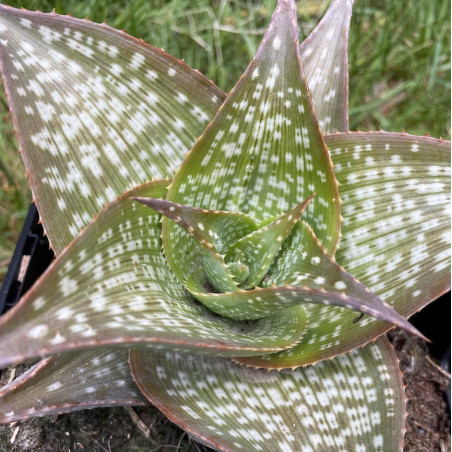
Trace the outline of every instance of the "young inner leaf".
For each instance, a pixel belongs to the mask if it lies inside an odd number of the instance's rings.
[[[238,290],[237,284],[242,284],[242,288],[250,289],[261,282],[270,267],[284,240],[289,234],[312,199],[312,196],[272,222],[250,233],[246,234],[248,230],[255,227],[254,222],[246,216],[238,213],[211,211],[184,206],[167,201],[148,198],[135,198],[133,199],[152,208],[181,226],[194,240],[192,244],[198,248],[197,257],[192,257],[192,261],[187,267],[188,271],[183,277],[184,285],[189,280],[198,287],[203,286],[209,293],[213,289],[220,292],[234,292]],[[241,234],[245,234],[230,246],[231,239]],[[216,248],[225,249],[225,254],[221,255]]]
[[[175,274],[181,283],[185,284],[187,279],[195,275],[202,276],[206,275],[210,286],[221,292],[238,291],[236,282],[234,278],[236,269],[232,268],[232,274],[225,264],[221,252],[228,249],[230,245],[257,228],[255,221],[243,214],[231,212],[210,211],[206,209],[200,209],[188,206],[184,206],[167,201],[149,198],[134,198],[139,202],[150,207],[173,221],[186,231],[192,240],[183,242],[174,251],[183,270]]]
[[[314,195],[312,196],[275,220],[271,223],[265,226],[243,238],[230,247],[225,256],[225,262],[229,265],[240,265],[242,260],[247,269],[248,276],[243,282],[241,288],[249,289],[260,283],[265,276],[268,270],[272,264],[285,239],[289,234],[312,199]]]

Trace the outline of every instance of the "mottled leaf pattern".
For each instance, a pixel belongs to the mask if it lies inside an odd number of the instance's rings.
[[[347,130],[347,43],[352,0],[335,0],[313,34],[298,48],[294,1],[279,0],[272,22],[251,65],[228,97],[210,82],[170,56],[109,27],[54,14],[31,13],[0,6],[0,49],[2,69],[24,160],[45,227],[59,258],[18,306],[0,320],[1,366],[41,355],[70,351],[44,360],[0,392],[0,422],[96,406],[143,403],[124,362],[130,345],[130,363],[137,385],[151,402],[198,439],[220,450],[391,451],[402,448],[405,398],[398,364],[390,345],[383,339],[345,355],[335,356],[373,340],[389,328],[385,323],[353,313],[350,308],[415,330],[382,299],[406,317],[450,287],[450,144],[439,140],[384,133],[339,133],[322,138],[321,131]],[[214,118],[176,173],[174,181],[149,182],[117,198],[126,189],[154,178],[170,176],[210,119]],[[341,247],[333,260],[340,234],[340,201],[335,173],[344,205]],[[304,205],[286,213],[313,193],[318,192],[299,222]],[[163,220],[163,255],[159,211],[186,229]],[[303,64],[320,123],[313,111],[300,60]],[[292,368],[277,372],[245,367]],[[68,245],[98,211],[97,218]],[[333,357],[314,366],[297,367]],[[136,201],[153,206],[154,212]]]
[[[348,130],[348,37],[353,4],[353,0],[334,0],[317,26],[300,46],[300,56],[308,83],[308,86],[312,93],[313,102],[319,122],[320,127],[324,133],[337,131],[344,132]]]
[[[329,156],[326,150],[315,116],[312,111],[310,98],[301,71],[297,47],[295,5],[288,1],[280,1],[263,41],[246,72],[231,92],[215,118],[195,145],[176,174],[168,195],[168,200],[181,204],[204,208],[225,210],[245,213],[260,221],[276,216],[308,198],[314,192],[318,192],[304,215],[328,251],[334,253],[340,229],[340,206],[336,184]],[[182,238],[184,233],[175,225],[164,219],[164,250],[168,257],[176,246],[187,246]]]
[[[154,178],[171,176],[180,163],[184,154],[202,132],[208,120],[212,118],[225,98],[225,94],[195,71],[163,52],[106,26],[54,14],[33,13],[0,6],[0,32],[4,51],[0,52],[3,75],[24,160],[35,200],[38,205],[46,232],[55,251],[59,252],[91,219],[105,204],[127,188]],[[311,71],[325,73],[332,63],[330,57],[313,62],[311,56],[317,52],[310,42],[308,50],[299,50],[321,125],[326,121],[316,94],[320,85]],[[331,34],[326,32],[333,23],[329,11],[315,32],[315,42]],[[342,40],[332,38],[328,56],[347,50]],[[329,105],[342,98],[344,82],[341,78],[337,87],[330,87],[337,94],[328,96]],[[102,147],[92,147],[102,135]],[[338,60],[343,69],[346,58],[346,54]],[[344,8],[349,0],[341,0],[340,9]],[[108,87],[113,87],[115,97],[108,94]],[[342,17],[343,29],[347,30],[347,20]],[[347,130],[333,125],[329,130]],[[80,109],[79,118],[75,117],[74,109]],[[58,216],[52,215],[56,205],[59,211]],[[125,123],[120,122],[121,115],[127,115]],[[92,62],[98,66],[93,75]],[[62,118],[57,128],[55,118]]]
[[[405,398],[397,359],[386,339],[365,348],[312,367],[280,372],[244,368],[225,359],[137,350],[131,350],[131,366],[135,381],[146,396],[171,419],[200,441],[221,451],[299,451],[308,452],[331,451],[375,451],[384,452],[401,450],[405,412]]]
[[[190,206],[184,206],[167,201],[148,198],[136,198],[134,199],[152,208],[161,214],[166,216],[175,222],[184,229],[206,248],[211,249],[212,245],[218,253],[224,254],[231,246],[241,238],[258,229],[256,223],[250,216],[241,213],[194,208]]]
[[[67,353],[44,359],[14,381],[0,389],[0,424],[33,417],[50,415],[83,409],[119,405],[144,405],[148,403],[136,386],[132,378],[128,361],[129,351],[124,348],[110,348],[106,347],[82,352]]]
[[[223,293],[216,293],[205,289],[212,286],[207,276],[198,273],[195,277],[189,278],[186,282],[187,289],[199,300],[213,311],[224,316],[237,319],[255,319],[271,315],[284,307],[300,304],[307,305],[311,303],[345,307],[400,326],[417,335],[423,336],[404,318],[331,259],[307,225],[302,222],[295,225],[295,229],[286,242],[282,243],[283,248],[262,282],[262,288],[257,287],[253,290],[241,290]],[[249,361],[255,363],[260,359],[252,357]],[[246,237],[255,237],[257,230]],[[280,243],[276,239],[269,243]],[[363,345],[355,342],[354,346]],[[258,241],[254,247],[260,246]],[[347,351],[353,346],[349,344]],[[315,328],[320,326],[315,322]],[[242,254],[246,256],[247,250]],[[246,257],[242,260],[246,263]],[[312,328],[308,323],[308,329]],[[241,362],[247,362],[246,358]]]
[[[195,300],[175,279],[168,269],[161,251],[160,232],[160,215],[129,198],[136,196],[164,197],[168,181],[150,183],[125,194],[107,208],[65,250],[34,287],[25,296],[19,304],[0,319],[0,339],[2,346],[0,366],[22,361],[27,358],[81,348],[115,344],[122,345],[141,344],[160,348],[230,355],[247,355],[284,349],[298,342],[304,331],[304,313],[296,308],[281,310],[271,317],[254,322],[236,322],[214,315]]]
[[[22,154],[28,173],[33,194],[45,228],[57,253],[110,201],[127,189],[152,179],[171,176],[217,109],[224,93],[198,73],[164,52],[105,25],[54,14],[33,13],[0,5],[0,56],[3,75]]]
[[[411,315],[429,302],[450,289],[450,229],[451,225],[450,204],[451,185],[450,142],[431,138],[391,133],[362,133],[336,134],[326,137],[335,165],[335,171],[341,184],[341,196],[344,202],[343,213],[343,236],[336,260],[405,316]]]
[[[212,237],[216,233],[210,228],[214,219],[227,218],[225,213],[196,209],[166,201],[146,198],[134,198],[169,218],[189,233],[199,244],[201,250],[206,250],[211,259],[202,263],[202,257],[194,256],[194,263],[198,262],[199,268],[195,268],[183,282],[191,294],[214,312],[233,319],[252,320],[269,316],[281,309],[299,304],[311,303],[341,306],[361,312],[402,327],[415,334],[422,335],[387,304],[381,301],[364,286],[333,262],[311,231],[305,224],[299,227],[300,231],[291,238],[291,245],[279,257],[263,286],[285,285],[285,287],[270,287],[265,289],[239,290],[235,284],[213,242]],[[281,247],[313,197],[308,199],[285,214],[239,240],[227,249],[224,257],[226,263],[232,262],[243,265],[247,270],[248,277],[241,286],[245,288],[255,287],[267,273]],[[230,229],[244,224],[245,219],[238,214],[231,214]],[[216,269],[214,273],[208,270],[213,264]],[[205,227],[202,220],[203,217],[209,220]],[[178,256],[180,264],[184,262],[183,256]],[[221,293],[213,293],[212,288],[217,289]],[[250,358],[253,363],[260,358]]]
[[[450,288],[450,142],[431,138],[380,132],[368,133],[328,134],[325,139],[331,151],[343,199],[343,237],[335,259],[381,298],[390,304],[405,317],[411,315],[445,292]],[[358,318],[355,313],[336,307],[306,305],[308,329],[300,345],[291,350],[260,358],[246,360],[248,364],[281,367],[292,367],[332,357],[349,349],[352,344],[365,343],[388,330],[388,326],[369,317]]]
[[[356,282],[355,286],[349,283],[350,292],[356,294],[355,297],[351,296],[327,286],[327,291],[323,286],[319,289],[317,284],[315,288],[294,286],[259,288],[251,290],[242,290],[238,292],[220,293],[207,293],[197,286],[187,287],[194,296],[213,311],[227,317],[239,319],[255,319],[270,316],[282,309],[299,304],[304,306],[312,303],[330,306],[340,306],[372,316],[403,328],[414,334],[424,338],[405,318],[396,312],[388,305],[381,301],[373,294],[366,291],[364,286]],[[346,279],[351,282],[352,278],[348,275],[340,275],[342,280]],[[307,329],[314,329],[309,324]],[[333,267],[333,271],[338,269]]]

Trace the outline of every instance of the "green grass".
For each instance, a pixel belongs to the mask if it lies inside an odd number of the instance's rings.
[[[350,38],[350,129],[400,131],[404,128],[408,132],[450,138],[450,0],[411,0],[405,3],[398,0],[356,0]],[[11,1],[3,2],[17,7],[48,12],[55,8],[58,13],[71,13],[77,17],[87,17],[97,22],[105,21],[115,28],[126,29],[129,33],[165,50],[198,69],[225,90],[230,90],[243,72],[257,47],[274,8],[275,0],[168,0],[54,0],[35,0]],[[31,198],[8,114],[6,101],[2,96],[0,105],[0,281],[5,272]],[[299,14],[309,15],[308,23],[303,23],[301,34],[306,35],[329,4],[329,0],[311,0],[299,3]]]
[[[389,131],[405,131],[418,135],[429,133],[436,137],[450,138],[450,44],[450,2],[446,0],[377,1],[373,0],[358,0],[355,14],[352,23],[350,41],[350,129],[357,128],[374,130],[379,127]]]

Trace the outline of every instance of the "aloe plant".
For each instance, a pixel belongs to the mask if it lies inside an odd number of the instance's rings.
[[[405,395],[397,360],[384,333],[396,325],[423,337],[406,319],[449,288],[449,178],[450,142],[400,133],[348,132],[347,39],[353,1],[335,0],[311,36],[298,46],[295,2],[279,0],[264,39],[246,71],[228,96],[200,74],[168,54],[107,26],[65,16],[0,7],[0,50],[2,72],[21,151],[40,218],[57,258],[16,307],[0,318],[1,367],[40,357],[44,359],[0,391],[0,422],[5,422],[99,406],[153,404],[198,440],[219,450],[360,450],[393,451],[402,447],[405,417]]]

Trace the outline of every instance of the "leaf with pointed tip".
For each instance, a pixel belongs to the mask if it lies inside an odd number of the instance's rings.
[[[252,290],[242,290],[238,292],[218,293],[206,293],[201,286],[187,284],[187,289],[199,300],[213,311],[223,316],[235,319],[256,319],[272,315],[288,307],[301,304],[304,306],[311,303],[331,306],[339,306],[366,314],[400,327],[424,339],[426,338],[404,318],[392,308],[366,289],[363,285],[356,282],[352,285],[352,277],[344,272],[340,272],[338,266],[334,267],[334,263],[329,261],[334,273],[340,273],[340,281],[348,280],[350,286],[349,290],[353,295],[349,296],[343,291],[332,288],[325,284],[326,288],[322,287],[294,286],[256,288]],[[250,362],[257,362],[260,357],[250,357]],[[240,362],[248,362],[246,357]]]
[[[261,281],[271,264],[283,241],[306,208],[312,198],[310,198],[279,218],[257,230],[255,223],[250,217],[239,213],[198,209],[173,203],[168,201],[145,198],[134,198],[138,201],[152,208],[173,221],[179,226],[186,230],[193,240],[177,247],[174,252],[168,255],[168,260],[180,281],[190,290],[191,284],[186,285],[188,281],[202,287],[207,284],[220,292],[238,292],[237,277],[246,274],[242,282],[249,287],[253,287]],[[239,260],[242,255],[243,263]],[[224,252],[224,257],[219,253]]]
[[[398,451],[402,448],[405,413],[405,396],[397,359],[390,344],[385,340],[381,339],[376,343],[337,358],[333,361],[291,371],[273,372],[246,369],[225,359],[177,354],[156,353],[146,350],[132,350],[130,358],[132,373],[137,385],[150,401],[174,422],[200,441],[218,450],[230,450],[259,451],[268,450],[313,452],[331,450]]]
[[[210,285],[215,286],[216,280],[210,278],[206,269],[204,277],[200,269],[189,274],[196,274],[187,279],[186,287],[192,295],[216,313],[233,319],[250,320],[265,317],[282,308],[303,303],[318,303],[344,306],[403,327],[416,334],[421,334],[388,305],[378,299],[331,260],[308,228],[304,227],[305,236],[297,235],[287,253],[279,258],[291,271],[290,276],[284,276],[286,282],[300,283],[300,277],[305,287],[274,287],[263,289],[237,291],[236,285],[231,292],[226,288],[226,293],[210,293],[204,288]],[[226,251],[225,262],[236,261],[239,250],[249,270],[250,278],[245,283],[254,287],[263,278],[287,236],[298,222],[301,215],[314,196],[305,201],[277,219],[237,241]],[[167,201],[139,198],[133,198],[173,220],[201,243],[202,247],[214,252],[217,259],[222,263],[222,258],[215,249],[209,234],[211,230],[198,221],[200,216],[219,215],[207,211],[178,205]],[[284,280],[280,280],[277,284],[282,285]],[[310,275],[311,267],[315,270]],[[227,269],[223,267],[226,274]]]
[[[308,200],[273,222],[240,240],[226,252],[226,262],[240,249],[245,264],[253,271],[252,262],[246,259],[251,254],[247,244],[251,243],[251,248],[259,251],[270,243],[270,248],[285,246],[262,283],[264,288],[217,293],[205,289],[211,285],[207,277],[200,272],[186,280],[186,287],[192,295],[214,312],[229,318],[247,320],[265,317],[282,308],[299,304],[312,303],[345,307],[393,324],[425,339],[423,335],[389,305],[377,297],[366,287],[331,259],[305,222],[298,223],[299,217],[309,201]],[[288,234],[295,226],[295,230],[286,243],[277,239],[282,230]],[[262,241],[262,235],[266,236],[267,230],[276,235],[272,240]],[[344,352],[362,344],[358,343],[344,349],[336,350],[336,354]],[[260,357],[252,357],[249,362],[259,363]],[[273,248],[270,254],[273,258],[275,254]],[[266,356],[265,363],[271,365]],[[240,362],[248,362],[246,357]],[[267,274],[268,267],[264,267]],[[256,255],[252,253],[251,259]]]
[[[106,203],[129,187],[157,178],[170,176],[181,162],[183,155],[202,132],[208,120],[213,117],[226,96],[220,89],[184,64],[161,51],[110,27],[70,17],[15,9],[1,5],[0,15],[2,44],[0,51],[2,71],[22,154],[29,176],[34,198],[40,210],[44,228],[56,253],[62,250]],[[310,78],[310,58],[300,53],[321,122],[323,114]],[[339,48],[344,47],[343,37],[331,43]],[[109,86],[114,87],[115,97],[105,95]],[[341,10],[336,8],[335,22],[339,22]],[[317,69],[329,60],[323,59],[315,65]],[[319,36],[326,27],[319,27],[315,33]],[[148,93],[144,97],[137,96],[137,90]],[[94,177],[83,176],[88,169]],[[52,215],[58,205],[59,215]],[[110,124],[102,119],[103,111]],[[74,108],[81,109],[74,117]],[[332,87],[338,93],[342,88]],[[51,119],[53,128],[47,127]],[[150,143],[152,153],[147,152]]]
[[[451,288],[450,286],[450,142],[426,137],[418,137],[402,134],[380,132],[366,133],[328,134],[325,139],[331,150],[341,188],[341,196],[344,200],[343,240],[336,254],[336,260],[404,317],[410,316]],[[308,328],[301,343],[293,349],[271,355],[271,365],[275,367],[292,367],[330,358],[358,344],[364,344],[388,330],[387,324],[375,321],[372,317],[358,318],[355,313],[336,307],[305,305]],[[246,361],[258,367],[262,361],[268,365],[268,356]]]
[[[113,406],[138,405],[147,405],[147,401],[140,392],[133,381],[128,363],[129,350],[122,348],[114,348],[106,347],[93,349],[88,351],[69,353],[44,359],[9,384],[0,389],[0,423],[6,423],[36,417],[57,414],[90,408]]]
[[[250,217],[242,213],[201,209],[189,206],[184,206],[163,200],[148,198],[135,198],[136,201],[148,206],[171,219],[191,234],[202,244],[211,250],[211,243],[218,253],[224,254],[234,242],[258,229],[255,221]]]
[[[357,417],[361,417],[362,423],[360,424],[363,431],[367,431],[368,429],[368,424],[369,426],[372,422],[372,426],[379,429],[380,428],[380,424],[375,420],[378,419],[378,415],[374,416],[371,412],[371,415],[366,417],[366,413],[365,408],[367,407],[364,407],[364,414],[362,410],[361,412],[353,411],[353,407],[346,409],[346,416],[344,417],[348,418],[343,420],[344,419],[339,420],[342,422],[346,422],[349,418],[351,418],[353,422],[350,422],[351,427],[347,431],[347,427],[345,430],[346,433],[341,432],[341,433],[337,435],[335,439],[337,438],[337,441],[332,441],[329,436],[324,440],[325,442],[325,448],[331,449],[331,447],[336,447],[334,446],[342,447],[344,442],[343,438],[346,437],[346,441],[348,441],[350,435],[349,434],[350,430],[352,430],[352,433],[356,433],[352,429],[357,429],[357,425],[355,421],[355,416]],[[310,318],[314,327],[315,328],[322,324],[322,320],[327,319],[327,324],[330,320],[331,322],[332,323],[337,322],[340,317],[337,314],[338,311],[343,311],[343,310],[332,308],[328,306],[328,307],[320,309],[321,310],[316,311],[315,309],[311,310],[310,313],[311,317]],[[385,443],[383,443],[383,446],[381,446],[382,441],[381,436],[374,436],[369,434],[362,444],[353,444],[353,448],[357,448],[368,447],[369,443],[372,447],[372,445],[377,449],[382,450],[380,449],[384,446],[385,447],[388,445]],[[138,315],[135,316],[128,311],[125,311],[130,313],[125,315],[127,315],[127,319],[125,320],[121,318],[122,313],[120,310],[124,308],[127,303],[124,305],[120,306],[119,304],[114,304],[112,309],[116,310],[116,314],[115,321],[116,323],[120,323],[119,318],[122,322],[122,326],[124,326],[126,322],[127,320],[127,322],[131,321],[130,325],[131,324],[136,320],[137,320]],[[403,414],[399,410],[398,412],[396,408],[396,414],[397,418],[393,423],[386,424],[382,426],[382,430],[385,434],[383,435],[390,434],[395,431],[396,432],[400,432],[402,429],[402,425],[398,424],[397,425],[397,420],[403,418]],[[348,394],[351,392],[355,398],[358,399],[362,400],[363,399],[362,394],[364,392],[364,388],[361,392],[361,395],[359,395],[360,391],[353,386],[344,393],[340,392],[341,399],[334,405],[332,406],[340,406],[344,407],[344,399],[345,399],[349,398]],[[322,349],[325,344],[325,337],[327,342],[328,341],[335,337],[337,341],[338,333],[336,330],[331,334],[327,327],[325,330],[325,334],[316,338],[314,338],[314,342],[317,341],[321,344],[320,349]],[[124,226],[123,227],[122,229],[118,227],[118,232],[117,230],[118,235],[121,235],[122,241],[123,239],[122,244],[126,243],[130,243],[127,238],[127,234],[129,234],[128,228],[127,227],[127,223],[122,223],[120,224]],[[121,265],[121,260],[114,259],[118,256],[116,248],[115,250],[115,247],[112,252],[114,254],[113,256],[112,263],[113,269],[109,269],[109,271],[112,270],[114,275],[118,275],[121,273],[114,267],[118,261]],[[62,283],[62,287],[57,288],[61,292],[65,290],[67,290],[71,291],[74,287],[71,287],[71,281],[65,280],[63,275],[63,279],[64,283]],[[321,416],[317,414],[319,413],[317,411],[315,412],[317,416],[318,417],[314,416],[314,419],[310,419],[311,422],[308,421],[307,414],[306,416],[304,412],[301,413],[303,417],[305,417],[307,421],[308,426],[309,428],[309,424],[311,424],[318,423]],[[164,265],[163,266],[163,267],[158,266],[153,270],[160,274],[157,275],[161,279],[162,279],[166,277],[168,273],[165,273],[166,270],[163,269]],[[318,448],[319,437],[317,433],[313,433],[309,438],[310,442],[314,441],[315,443],[313,446],[316,451]],[[400,448],[401,444],[401,441],[399,437],[399,440],[394,443],[390,442],[388,446],[390,451],[391,450],[399,448]],[[79,322],[83,322],[82,323],[86,321],[82,314],[81,315],[77,314],[76,322],[72,322],[72,324],[77,324],[73,326],[80,328]],[[63,318],[69,314],[68,311],[60,310],[56,312],[58,313],[57,318],[59,320],[67,320]],[[440,258],[436,260],[441,262],[435,262],[435,264],[438,268],[438,272],[442,275],[443,274],[443,270],[444,262],[440,261]],[[381,371],[384,371],[384,364],[381,364],[382,368],[378,369],[380,373],[376,375],[372,375],[371,378],[375,378],[381,374],[384,380],[385,377],[386,379],[386,373]],[[63,339],[64,341],[64,338],[59,331],[53,338],[54,342],[57,343]],[[372,400],[374,396],[368,392],[367,393],[368,389],[367,388],[365,393],[367,399],[366,404],[372,402]],[[33,334],[44,334],[42,328],[43,324],[40,324],[38,329],[32,330],[29,332],[33,331]],[[397,381],[396,396],[400,394],[400,390],[401,386],[400,375]],[[186,380],[184,376],[181,374],[178,375],[180,381],[182,385],[186,384]],[[35,308],[47,300],[39,299],[39,297],[37,302],[35,299],[35,304],[34,308]],[[220,173],[226,170],[220,166],[216,167],[218,168],[213,168],[213,171],[217,171]],[[340,363],[342,358],[338,359],[337,359],[332,363],[331,363],[333,367],[335,366],[339,366],[338,362],[339,363]],[[337,386],[338,391],[342,391],[344,387],[342,383],[338,383]],[[356,365],[356,369],[354,369],[354,372],[358,371],[361,376],[360,370],[361,366],[361,363]],[[238,431],[239,436],[244,434],[245,435],[247,434],[246,429],[243,429]],[[325,367],[323,366],[328,366],[329,364],[330,363],[325,363],[315,369],[320,369],[320,371]],[[140,258],[142,258],[144,262],[148,263],[147,262],[146,259],[145,254],[140,254]],[[137,300],[132,300],[132,304],[136,301],[137,306],[138,304],[139,306],[142,301],[141,299]],[[316,387],[316,392],[315,396],[317,396],[317,393],[322,391],[322,387]],[[333,421],[333,425],[330,424],[334,434],[336,431],[336,427]],[[68,268],[64,270],[68,272],[72,269],[70,268],[72,264],[67,262]],[[442,245],[438,248],[439,252],[444,254],[443,251],[443,244],[440,244]],[[130,284],[125,283],[127,284],[123,284],[124,287],[127,291],[130,287]],[[107,230],[105,238],[105,240],[109,240],[109,230]],[[391,394],[391,390],[394,394],[394,389],[388,388],[386,387],[389,394]],[[389,407],[387,413],[389,417],[395,413],[391,413]],[[385,250],[386,249],[390,250],[390,244],[388,243],[387,242]],[[91,270],[97,268],[95,262],[94,264],[91,268]],[[419,273],[417,268],[413,273],[414,274],[418,275]],[[93,244],[95,245],[91,244],[91,248],[96,248],[94,247],[98,245],[97,243]],[[323,399],[324,401],[323,395],[321,400],[319,398],[319,402],[321,406]],[[312,335],[307,342],[310,343],[313,339]],[[107,318],[113,314],[109,313],[106,313],[108,314],[105,314]],[[170,354],[166,354],[168,355],[164,358],[166,359],[170,359]],[[375,383],[371,381],[370,386],[373,390],[372,385],[375,385]],[[308,394],[307,401],[310,400],[311,396],[312,395]],[[328,372],[331,377],[331,372],[335,372],[334,371],[330,369]],[[157,238],[153,236],[152,239],[158,242]],[[372,367],[374,367],[375,363],[375,358],[372,363]],[[119,287],[123,282],[124,281],[119,281],[121,282],[116,286]],[[169,284],[171,285],[174,281],[170,279]],[[406,277],[402,277],[402,281],[406,281]],[[270,391],[269,390],[269,394],[273,397],[274,392],[270,393]],[[280,400],[277,396],[277,392],[276,395],[275,399],[279,401]],[[288,352],[288,354],[293,353],[293,349]],[[200,358],[201,361],[207,361],[206,359]],[[317,312],[321,315],[317,315],[319,316],[313,315]],[[28,334],[28,330],[22,333],[24,334]],[[146,233],[142,231],[140,232],[143,232],[144,237],[146,237]],[[358,241],[359,237],[358,238],[354,237],[354,240]],[[377,362],[381,362],[378,357],[376,360]],[[309,374],[310,378],[313,374],[315,378],[315,374],[310,373],[312,374]],[[293,375],[299,375],[301,374],[297,372]],[[150,259],[152,262],[153,257],[151,252],[151,259]],[[292,312],[288,312],[289,315],[293,314],[293,310]],[[361,323],[367,322],[367,319],[363,319],[365,320]],[[315,346],[318,350],[319,349],[318,344]],[[254,434],[254,430],[252,430],[250,434]],[[100,268],[102,272],[103,267],[101,265]],[[74,300],[75,296],[72,296],[72,301]],[[183,299],[181,305],[184,305],[184,301]],[[368,383],[369,381],[366,376],[365,378]],[[265,159],[263,159],[261,163],[264,162],[265,164]],[[284,447],[287,445],[283,444],[283,446],[279,445],[279,446]],[[190,306],[196,309],[197,307],[195,306]],[[90,332],[92,331],[88,330],[88,334],[92,333]],[[190,414],[190,409],[186,412]],[[332,418],[327,418],[328,422]],[[362,161],[358,164],[363,165]],[[445,258],[442,254],[441,259]],[[395,276],[396,280],[396,284],[398,284],[397,279]],[[180,312],[184,309],[181,309],[177,312]],[[177,391],[175,389],[172,395]],[[193,393],[190,393],[189,396],[192,396]],[[364,384],[364,381],[359,382],[363,384]],[[297,413],[299,417],[298,418],[300,417],[300,413]],[[381,241],[386,243],[384,239]],[[44,323],[44,331],[46,326]],[[312,384],[312,382],[308,382],[308,384]],[[390,402],[394,403],[394,401],[390,400]],[[227,432],[228,436],[231,432]],[[298,431],[297,434],[297,438],[299,434],[299,432]],[[286,447],[290,448],[290,444]],[[362,190],[362,187],[359,187],[360,190]],[[362,265],[367,265],[367,262]],[[369,275],[366,276],[368,276],[368,280],[370,279]],[[153,290],[155,290],[155,287],[152,287]],[[133,330],[133,325],[130,329]],[[343,381],[338,378],[338,381]],[[386,382],[387,386],[390,383]],[[198,405],[198,408],[203,408]],[[209,89],[208,85],[207,87],[207,91]],[[347,161],[347,165],[348,164],[351,163]],[[357,193],[360,191],[358,190],[355,192]],[[437,288],[435,288],[435,293],[437,290]],[[274,420],[274,422],[280,422],[275,420]],[[232,433],[234,434],[237,432],[235,431]],[[317,220],[321,221],[321,218]],[[420,253],[421,256],[424,253]],[[145,288],[149,290],[149,287]],[[300,321],[298,327],[300,327]],[[328,346],[324,347],[328,349]],[[361,352],[355,352],[359,354]],[[357,395],[355,396],[355,390]],[[261,393],[259,394],[255,394],[258,395],[263,394]],[[213,426],[213,429],[215,429],[215,426]],[[379,387],[383,390],[384,388]],[[192,132],[187,132],[187,134]],[[203,205],[201,204],[196,204],[199,205]],[[140,312],[141,315],[141,311],[138,309]],[[119,311],[119,315],[118,316],[118,311]],[[367,420],[370,419],[370,422]],[[344,165],[345,163],[346,161],[344,161]],[[435,170],[433,170],[434,174]],[[195,203],[191,203],[189,204],[193,204]],[[58,317],[62,317],[62,318],[58,318]],[[165,323],[165,327],[167,326]],[[270,325],[268,328],[270,329]],[[77,176],[77,173],[73,173],[76,174]],[[152,268],[154,267],[149,266]],[[113,272],[117,271],[116,273]],[[174,306],[170,307],[173,308]],[[279,327],[278,325],[275,326]],[[156,345],[159,346],[160,344]],[[397,402],[400,402],[400,398],[399,401]],[[261,158],[261,156],[258,157]],[[231,171],[230,168],[229,171]],[[275,214],[275,212],[272,213]],[[269,215],[271,215],[270,212]],[[121,254],[120,251],[119,254]],[[393,281],[392,278],[391,281]],[[115,287],[112,288],[115,289]],[[291,326],[294,327],[294,325]],[[290,385],[290,383],[287,384]],[[310,404],[309,401],[308,404]],[[259,444],[256,445],[259,446]],[[77,51],[79,50],[74,50]],[[121,289],[123,288],[122,286]],[[102,304],[102,299],[101,302]],[[359,321],[358,324],[360,323]],[[324,341],[323,343],[321,342]],[[51,344],[54,345],[56,344]],[[370,367],[370,362],[369,365]],[[327,378],[329,377],[324,377]],[[254,405],[253,408],[254,410]],[[227,416],[230,417],[232,416]],[[378,424],[377,426],[375,425]],[[347,445],[349,444],[348,442]]]
[[[180,163],[184,154],[203,130],[208,120],[213,117],[226,96],[220,89],[184,64],[163,52],[108,26],[70,17],[15,9],[2,5],[0,12],[2,46],[0,52],[2,71],[22,154],[29,176],[34,198],[40,210],[43,224],[55,252],[59,253],[106,203],[130,187],[154,178],[170,176]],[[323,109],[316,93],[320,86],[311,77],[311,66],[318,70],[331,60],[327,58],[314,62],[301,50],[300,55],[313,96],[313,101],[323,123]],[[341,8],[332,8],[335,20],[329,18],[330,11],[321,22],[329,25],[344,22]],[[338,49],[346,48],[346,33],[332,43]],[[343,75],[330,90],[341,93]],[[107,97],[105,86],[114,86],[115,97]],[[314,31],[319,38],[328,27],[319,25]],[[82,115],[74,116],[74,107],[79,108]],[[93,173],[93,177],[84,177],[86,169]],[[135,93],[139,89],[147,94],[141,97]],[[55,118],[61,118],[61,124],[55,127]],[[111,125],[102,119],[103,111]],[[52,215],[58,205],[59,215]],[[339,72],[346,75],[346,66]],[[51,117],[52,128],[47,127]],[[152,153],[147,152],[150,142]]]
[[[241,285],[242,288],[249,289],[260,284],[262,280],[267,273],[282,245],[287,236],[288,236],[314,196],[314,194],[305,201],[296,206],[288,212],[266,225],[242,238],[232,245],[227,251],[224,257],[226,264],[237,262],[242,262],[248,269],[248,276]]]
[[[230,245],[257,228],[253,219],[246,215],[240,213],[221,211],[214,211],[176,204],[168,201],[145,198],[135,198],[139,202],[152,208],[173,221],[179,226],[186,230],[193,240],[183,242],[176,247],[173,253],[166,256],[174,274],[183,285],[192,275],[207,274],[211,285],[220,291],[234,291],[238,290],[236,282],[228,270],[220,253],[224,253]]]
[[[29,177],[34,199],[38,207],[44,227],[57,254],[97,213],[104,205],[129,188],[152,179],[171,176],[208,122],[214,115],[224,95],[222,91],[196,71],[162,51],[110,27],[71,17],[15,9],[0,4],[0,57],[3,76],[21,151]]]
[[[316,120],[301,70],[297,47],[295,6],[290,0],[279,1],[271,23],[253,60],[212,121],[178,170],[170,187],[167,200],[181,204],[246,213],[259,222],[275,216],[301,202],[315,191],[317,195],[306,211],[305,217],[330,253],[334,253],[340,232],[340,208],[336,181],[333,174],[331,162]],[[164,218],[163,225],[164,249],[167,257],[188,238],[187,234]]]
[[[348,39],[353,0],[334,0],[331,5],[317,26],[303,42],[299,48],[300,56],[316,112],[320,127],[324,133],[337,131],[344,132],[348,130]]]
[[[450,273],[451,183],[450,176],[451,142],[445,140],[394,133],[375,132],[365,133],[332,134],[326,137],[336,168],[336,174],[341,183],[341,196],[344,201],[343,239],[336,255],[337,261],[351,272],[376,293],[389,302],[404,316],[408,317],[450,289]]]
[[[295,307],[307,302],[317,302],[324,301],[328,296],[311,292],[300,288],[283,287],[261,288],[257,287],[252,290],[241,290],[234,292],[215,293],[205,290],[206,284],[202,277],[197,279],[193,277],[187,280],[186,288],[194,297],[200,301],[212,311],[222,316],[233,319],[242,320],[254,320],[270,316],[289,307]],[[300,315],[304,315],[304,310],[300,308]],[[305,331],[305,324],[301,330]]]
[[[125,194],[102,211],[96,218],[65,250],[16,307],[0,318],[0,367],[32,357],[103,345],[138,345],[224,355],[246,355],[280,350],[294,345],[301,338],[305,316],[296,308],[280,311],[271,317],[253,322],[233,322],[213,314],[197,302],[177,281],[170,272],[161,252],[160,231],[160,215],[139,203],[133,202],[130,197],[165,197],[168,180],[145,184]]]

